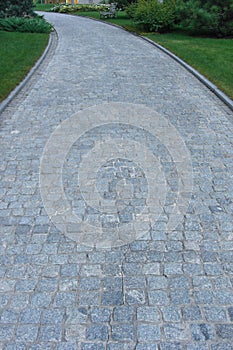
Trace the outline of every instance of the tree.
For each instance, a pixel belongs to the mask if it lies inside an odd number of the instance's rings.
[[[11,16],[22,17],[26,15],[33,15],[33,0],[0,0],[0,17],[9,17]]]
[[[190,30],[195,33],[202,34],[207,34],[214,35],[218,37],[233,36],[233,0],[178,0],[176,11],[177,22],[181,24],[185,28]]]
[[[115,3],[117,4],[117,8],[120,9],[124,9],[126,8],[133,3],[134,3],[138,0],[114,0],[114,4]],[[111,2],[110,0],[109,2]]]

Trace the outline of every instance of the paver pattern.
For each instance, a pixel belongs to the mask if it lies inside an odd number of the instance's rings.
[[[0,349],[9,350],[170,350],[233,350],[233,137],[232,112],[217,98],[188,72],[169,57],[148,43],[120,29],[87,19],[57,14],[46,14],[46,18],[55,25],[59,40],[52,48],[49,55],[30,82],[1,115],[1,143],[0,264]],[[46,143],[60,123],[88,107],[113,102],[140,104],[154,110],[168,120],[178,131],[191,155],[193,174],[193,185],[189,207],[180,224],[171,232],[166,232],[166,223],[174,203],[172,194],[177,190],[177,177],[171,166],[168,150],[161,145],[158,149],[166,180],[171,190],[164,205],[164,213],[146,235],[127,244],[112,248],[100,249],[76,242],[59,230],[48,217],[41,198],[39,182],[40,162]],[[143,171],[132,161],[123,158],[121,165],[110,161],[100,169],[97,184],[100,193],[111,200],[116,193],[116,182],[108,180],[108,188],[103,180],[105,169],[110,176],[112,170],[120,172],[119,179],[131,177],[122,173],[122,169],[137,172],[141,179],[134,198],[140,199],[137,206],[143,205],[146,197],[147,186]],[[64,187],[77,215],[82,215],[82,208],[75,195],[75,172],[71,169],[77,165],[84,149],[91,149],[94,135],[87,134],[85,139],[72,146],[64,168]],[[121,211],[119,221],[125,223],[131,220],[132,212]],[[108,125],[104,133],[119,137],[119,129]],[[132,131],[139,142],[145,142],[143,133],[138,133],[135,126]],[[94,136],[103,136],[103,131],[97,129]],[[87,218],[94,213],[85,212],[82,216]],[[126,182],[126,189],[130,192],[133,188]]]

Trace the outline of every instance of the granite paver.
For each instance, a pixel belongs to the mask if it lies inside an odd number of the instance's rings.
[[[162,350],[167,349],[202,350],[233,350],[233,233],[233,181],[232,112],[213,94],[181,66],[152,45],[118,28],[84,18],[51,13],[45,15],[57,31],[57,45],[55,39],[49,54],[35,75],[1,115],[0,254],[0,350],[63,350]],[[168,191],[163,207],[163,212],[145,235],[121,245],[102,249],[77,242],[60,230],[48,216],[41,197],[39,180],[40,162],[46,143],[58,126],[77,112],[81,113],[91,106],[118,103],[125,104],[139,104],[156,112],[171,123],[179,133],[191,156],[193,184],[189,205],[180,222],[174,230],[166,231],[166,224],[178,195],[179,181],[169,150],[137,125],[146,115],[140,114],[133,125],[101,125],[90,130],[71,147],[64,166],[64,191],[78,217],[92,223],[94,229],[99,222],[109,233],[130,222],[144,210],[148,194],[146,174],[137,163],[127,159],[110,159],[100,167],[96,177],[96,188],[105,200],[115,200],[120,192],[123,208],[117,218],[107,214],[100,219],[94,207],[84,207],[82,198],[76,192],[78,165],[98,142],[106,138],[132,140],[147,146],[159,159]],[[93,175],[90,167],[85,169],[90,179]]]

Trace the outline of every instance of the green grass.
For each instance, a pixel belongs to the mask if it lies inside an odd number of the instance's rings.
[[[29,71],[41,55],[43,52],[48,42],[49,35],[47,34],[28,33],[8,32],[0,31],[0,102],[7,97],[10,92],[19,84]]]
[[[233,62],[232,58],[233,54],[233,39],[218,39],[208,38],[192,37],[182,33],[177,33],[173,32],[168,34],[146,34],[147,37],[160,44],[175,54],[193,67],[215,84],[233,100]]]
[[[142,33],[142,29],[130,20],[127,16],[125,12],[118,12],[117,18],[113,19],[104,19],[104,21],[116,24],[123,27],[128,30],[142,34],[166,48],[175,54],[190,65],[215,84],[225,93],[231,98],[233,99],[233,62],[232,58],[233,52],[233,39],[220,39],[197,37],[193,37],[183,33],[175,32],[167,34],[156,34]],[[99,13],[93,12],[80,12],[76,14],[78,15],[91,17],[96,19],[100,19]]]
[[[167,34],[156,34],[142,33],[142,29],[138,26],[130,19],[127,16],[125,12],[118,11],[118,16],[114,19],[105,19],[102,21],[113,23],[123,27],[128,30],[144,35],[168,49],[197,70],[216,85],[231,98],[233,99],[233,62],[232,58],[233,54],[233,39],[220,39],[197,37],[193,37],[183,33],[175,32]],[[98,12],[77,12],[76,15],[94,18],[99,20],[100,16]],[[53,6],[51,5],[37,5],[36,9],[46,11]]]
[[[193,37],[183,33],[176,32],[165,34],[156,34],[142,33],[142,29],[130,20],[124,12],[118,12],[118,17],[115,19],[108,19],[104,21],[120,25],[126,29],[132,31],[139,33],[158,43],[175,54],[194,68],[211,81],[221,90],[225,93],[233,100],[233,62],[232,58],[233,54],[233,39],[221,39],[197,37]],[[90,17],[99,18],[99,14],[93,13],[86,13],[85,15]],[[79,15],[84,15],[83,13],[79,13]]]
[[[121,26],[128,30],[140,33],[163,46],[175,54],[190,65],[215,84],[225,93],[231,98],[233,99],[233,62],[232,58],[233,54],[233,39],[220,39],[197,37],[193,37],[183,33],[176,32],[165,34],[156,34],[142,33],[141,27],[139,27],[130,20],[124,12],[118,12],[118,17],[115,19],[106,19],[105,21],[120,25]],[[87,13],[79,13],[79,15],[87,16],[99,19],[99,13],[89,12]]]
[[[121,26],[130,31],[137,32],[139,33],[141,31],[139,26],[136,25],[133,21],[128,18],[125,12],[118,11],[117,16],[117,18],[111,18],[101,19],[102,20],[106,22],[112,23]],[[82,11],[75,13],[75,15],[94,18],[100,20],[100,15],[98,12],[80,12]]]
[[[37,11],[51,11],[49,10],[55,6],[55,4],[36,4],[34,10]]]

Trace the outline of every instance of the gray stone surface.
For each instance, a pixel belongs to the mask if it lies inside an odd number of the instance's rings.
[[[166,349],[203,350],[232,349],[233,333],[233,274],[232,253],[233,249],[232,220],[233,207],[232,112],[206,88],[181,66],[149,43],[122,30],[92,20],[57,14],[45,14],[54,25],[58,35],[58,42],[54,41],[46,59],[32,78],[1,115],[0,216],[0,350],[73,350],[156,350]],[[148,139],[148,146],[160,158],[168,191],[163,211],[155,225],[143,236],[119,247],[100,249],[77,243],[58,229],[48,217],[41,198],[39,182],[40,160],[47,141],[58,125],[75,113],[103,103],[116,102],[138,104],[151,108],[167,119],[178,131],[191,155],[193,171],[193,185],[189,207],[174,231],[166,231],[166,224],[177,194],[177,175],[170,154],[164,145],[153,139]],[[124,160],[121,165],[107,162],[98,172],[97,187],[101,195],[109,197],[116,195],[118,186],[124,188],[123,195],[134,193],[131,208],[121,212],[118,218],[122,226],[143,208],[148,191],[143,171],[134,164]],[[64,190],[77,215],[93,222],[98,219],[90,206],[85,213],[76,189],[76,169],[82,155],[93,147],[99,138],[127,136],[144,145],[146,133],[136,129],[139,118],[146,119],[146,115],[139,115],[134,124],[125,130],[106,126],[86,135],[71,147],[64,169]],[[112,228],[115,218],[106,215],[103,219],[103,227]],[[122,184],[123,174],[127,180],[137,173],[142,180]],[[114,172],[119,174],[119,184],[111,178]],[[89,179],[93,176],[90,166]]]

